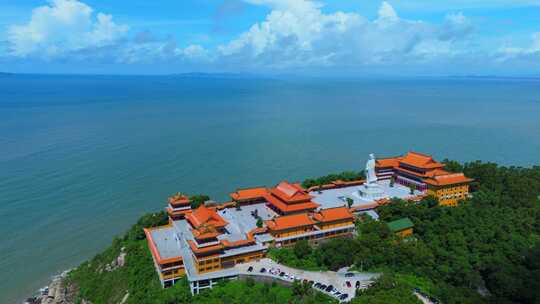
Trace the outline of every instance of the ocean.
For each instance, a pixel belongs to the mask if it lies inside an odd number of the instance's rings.
[[[242,187],[276,184],[281,180],[297,181],[333,172],[362,169],[370,152],[380,157],[397,155],[412,150],[461,161],[484,160],[506,165],[527,166],[540,163],[540,79],[443,78],[363,79],[329,79],[208,76],[78,76],[0,75],[0,258],[0,303],[16,303],[47,283],[50,277],[91,257],[111,243],[113,237],[122,233],[142,214],[162,209],[169,195],[178,191],[194,194],[204,193],[219,201],[228,200],[228,194]]]

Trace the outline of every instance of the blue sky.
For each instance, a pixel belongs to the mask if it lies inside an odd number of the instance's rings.
[[[382,1],[360,0],[203,0],[119,1],[73,0],[0,0],[0,71],[35,73],[155,74],[193,72],[224,72],[264,74],[349,75],[471,75],[540,76],[540,0],[394,0]]]

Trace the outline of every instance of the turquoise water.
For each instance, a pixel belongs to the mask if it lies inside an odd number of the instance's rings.
[[[228,193],[239,187],[274,184],[282,179],[295,180],[348,169],[360,169],[370,151],[384,157],[414,150],[463,161],[480,159],[525,166],[540,163],[540,80],[443,79],[327,80],[224,79],[172,77],[84,76],[28,76],[1,76],[0,81],[0,266],[0,303],[15,302],[46,283],[50,275],[71,267],[92,256],[111,242],[112,237],[127,229],[141,214],[163,208],[168,195],[177,191],[209,194],[217,200],[226,200]]]

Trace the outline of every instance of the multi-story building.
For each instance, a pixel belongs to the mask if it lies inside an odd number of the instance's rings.
[[[472,179],[468,178],[462,173],[450,173],[444,169],[444,164],[434,160],[432,156],[415,152],[409,152],[405,155],[396,157],[380,159],[376,160],[376,169],[378,178],[382,180],[393,179],[395,183],[407,186],[434,196],[438,199],[441,205],[455,206],[459,200],[465,199],[469,193],[469,185]]]
[[[167,210],[169,217],[169,225],[145,230],[149,246],[160,280],[164,287],[168,287],[185,275],[189,279],[192,292],[197,293],[200,289],[212,287],[219,279],[234,277],[238,275],[234,265],[263,258],[270,247],[291,246],[301,239],[316,243],[328,238],[351,235],[354,230],[354,217],[346,206],[316,210],[320,206],[310,201],[312,197],[298,184],[282,182],[271,189],[263,188],[243,189],[231,194],[232,202],[221,206],[209,207],[203,205],[192,211],[188,196],[178,195],[169,198]]]
[[[188,196],[180,193],[178,193],[168,198],[168,205],[166,208],[168,215],[173,219],[183,219],[186,215],[191,213],[191,201]]]
[[[474,180],[467,177],[462,173],[455,173],[453,174],[448,174],[430,177],[425,180],[425,182],[428,186],[427,194],[436,197],[441,205],[456,206],[460,200],[463,200],[469,196],[469,184]]]

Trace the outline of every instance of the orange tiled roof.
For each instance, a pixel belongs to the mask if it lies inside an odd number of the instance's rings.
[[[168,198],[168,203],[169,203],[174,206],[178,206],[189,205],[191,202],[188,196],[185,195],[180,193],[176,193],[176,194]]]
[[[193,227],[197,228],[205,224],[211,225],[215,227],[223,227],[228,224],[222,217],[218,215],[214,209],[208,208],[202,205],[190,214],[186,216],[187,220],[191,223]]]
[[[400,159],[401,161],[401,157],[393,157],[395,158],[390,158],[376,159],[376,166],[381,167],[397,167],[399,164]]]
[[[400,163],[402,163],[419,168],[428,169],[441,168],[445,165],[441,163],[434,160],[432,156],[411,151],[406,154],[400,161]]]
[[[274,188],[270,190],[272,194],[278,197],[283,201],[292,202],[305,201],[309,200],[313,197],[306,193],[304,189],[297,183],[292,184],[286,181],[283,181]]]
[[[426,172],[426,176],[431,177],[441,175],[446,175],[451,173],[447,171],[442,169],[436,168],[438,169],[431,170]]]
[[[365,180],[363,179],[359,180],[345,181],[344,184],[346,186],[352,186],[361,185],[365,183]]]
[[[334,208],[330,208],[321,210],[317,213],[314,214],[313,218],[318,221],[321,222],[332,222],[342,220],[352,220],[353,216],[347,207],[336,207]]]
[[[340,180],[334,181],[328,184],[313,186],[307,189],[307,192],[309,192],[321,190],[325,190],[334,189],[342,187],[347,187],[352,186],[361,185],[365,183],[365,180],[362,179],[360,180],[344,181]]]
[[[268,192],[267,188],[263,187],[256,187],[258,188],[240,189],[235,192],[230,194],[230,196],[233,200],[238,201],[251,200],[261,198],[263,198],[266,193]]]
[[[282,216],[272,219],[274,220],[269,220],[265,222],[268,228],[273,231],[290,229],[292,228],[308,226],[315,224],[311,218],[305,213],[301,213],[303,214],[298,214]]]
[[[428,177],[432,175],[432,173],[428,171],[424,172],[418,172],[410,170],[405,168],[400,167],[396,167],[398,168],[394,168],[398,171],[404,172],[413,175],[424,178]]]
[[[191,240],[187,240],[188,243],[193,253],[194,252],[196,254],[208,253],[209,252],[219,251],[223,249],[223,245],[220,243],[215,245],[203,247],[199,247]]]
[[[431,178],[424,180],[425,183],[436,186],[441,186],[455,184],[464,183],[468,183],[473,181],[473,179],[469,178],[468,178],[462,173],[453,173],[455,174],[450,174],[435,176]]]
[[[274,206],[282,212],[285,213],[298,211],[305,210],[311,210],[316,208],[320,206],[319,204],[309,201],[309,202],[300,203],[288,204],[282,201],[278,198],[272,195],[268,194],[264,197],[270,204]]]
[[[222,240],[220,241],[223,246],[227,248],[236,247],[238,247],[252,245],[255,243],[255,239],[252,236],[248,235],[247,234],[247,239],[246,239],[235,241]]]
[[[230,201],[232,202],[225,202],[216,206],[215,207],[214,209],[218,210],[222,210],[227,208],[231,208],[236,206],[236,202]]]
[[[257,227],[248,232],[248,237],[253,237],[255,235],[265,233],[267,232],[267,228],[265,227]]]
[[[196,229],[191,229],[192,233],[196,239],[200,240],[212,238],[215,238],[221,234],[221,233],[216,230],[213,226],[208,226],[204,225]]]
[[[355,212],[358,211],[368,210],[373,209],[379,206],[379,205],[376,200],[376,202],[368,204],[366,204],[359,206],[353,206],[351,209],[351,211]]]

